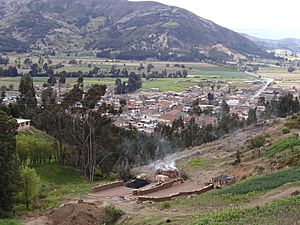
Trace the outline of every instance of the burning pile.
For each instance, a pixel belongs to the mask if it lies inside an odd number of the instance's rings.
[[[136,176],[136,179],[132,180],[126,184],[126,187],[136,189],[138,189],[147,185],[151,183],[147,180],[146,174],[141,174]]]
[[[175,162],[167,163],[163,163],[163,162],[156,165],[155,166],[155,175],[163,175],[173,179],[175,179],[179,178],[179,172],[175,165]]]

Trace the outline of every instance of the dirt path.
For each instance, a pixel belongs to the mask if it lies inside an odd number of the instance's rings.
[[[283,199],[291,196],[292,193],[296,191],[300,191],[300,186],[296,187],[291,187],[279,192],[278,190],[272,190],[268,192],[263,196],[258,199],[251,202],[245,205],[245,207],[253,207],[257,206],[266,205],[273,202],[277,200]]]

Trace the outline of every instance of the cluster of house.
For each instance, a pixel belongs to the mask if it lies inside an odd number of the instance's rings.
[[[119,95],[114,94],[113,88],[109,89],[96,106],[100,106],[104,103],[111,106],[118,111],[121,107],[123,112],[116,115],[105,113],[113,118],[117,126],[125,128],[133,127],[141,131],[152,133],[158,124],[166,124],[171,125],[176,118],[182,117],[185,121],[189,121],[194,115],[193,109],[195,100],[198,99],[197,103],[199,108],[204,112],[200,116],[196,116],[196,122],[201,126],[208,124],[215,124],[219,119],[221,112],[221,104],[224,99],[233,113],[237,114],[241,118],[247,119],[249,108],[257,108],[257,113],[263,113],[266,108],[258,105],[259,97],[264,97],[266,101],[273,99],[276,94],[278,96],[287,92],[291,93],[296,96],[298,95],[297,90],[285,90],[271,85],[266,88],[258,97],[254,98],[256,92],[266,83],[258,80],[248,81],[236,88],[232,83],[222,80],[222,84],[218,83],[218,88],[216,88],[216,82],[212,85],[194,86],[181,93],[171,91],[167,92],[159,92],[158,88],[149,91],[131,94]],[[28,129],[30,125],[30,121],[24,120],[18,120],[20,130]],[[5,99],[4,103],[8,104],[15,101],[15,96],[10,96]],[[122,107],[120,99],[126,100],[126,105]],[[80,102],[74,107],[82,107]],[[57,91],[63,92],[62,89]]]
[[[194,86],[181,93],[171,91],[162,93],[162,92],[151,91],[150,93],[141,93],[122,95],[114,95],[113,92],[108,92],[102,99],[100,105],[104,102],[114,107],[116,110],[120,108],[120,100],[121,98],[126,100],[127,104],[123,109],[123,113],[114,116],[115,125],[126,128],[130,127],[134,127],[141,131],[149,133],[153,132],[158,123],[171,125],[174,119],[181,117],[186,121],[187,121],[193,117],[192,106],[195,99],[199,100],[199,106],[203,112],[208,112],[195,117],[197,123],[201,126],[208,124],[215,124],[220,116],[221,112],[221,104],[224,99],[226,101],[231,110],[241,118],[247,119],[249,108],[253,108],[258,106],[258,97],[250,101],[249,101],[255,94],[265,83],[263,82],[247,82],[241,87],[233,92],[229,92],[230,83],[225,82],[223,86],[218,89],[214,89],[210,86],[202,87]],[[275,92],[283,93],[283,89],[270,87],[262,93],[263,95],[268,92],[272,92],[272,98]],[[208,97],[209,93],[213,93],[213,101]],[[257,111],[263,111],[264,109],[259,106]]]

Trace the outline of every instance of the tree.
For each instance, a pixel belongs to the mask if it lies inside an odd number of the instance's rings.
[[[258,154],[260,157],[260,148],[264,146],[266,139],[265,135],[259,135],[255,137],[250,140],[250,149],[256,149],[258,150]]]
[[[3,64],[6,66],[9,62],[9,58],[8,57],[4,58],[5,57],[0,56],[0,65]]]
[[[30,74],[24,74],[21,78],[19,88],[20,95],[18,100],[18,104],[20,107],[22,112],[25,117],[30,116],[28,117],[32,116],[33,111],[36,109],[37,104],[36,93],[34,87],[32,77],[31,78]]]
[[[63,71],[60,75],[59,82],[60,86],[61,85],[66,83],[66,78],[65,74],[66,72],[63,73]]]
[[[127,104],[126,99],[121,98],[119,101],[120,104],[122,108],[126,106]]]
[[[6,96],[6,86],[2,86],[0,89],[1,92],[0,97],[0,104]]]
[[[21,176],[22,190],[21,194],[24,201],[28,210],[30,203],[32,203],[33,199],[34,201],[38,195],[40,188],[40,179],[35,170],[27,167],[26,167],[21,170]]]
[[[55,86],[56,82],[57,83],[56,79],[54,75],[50,75],[49,80],[48,78],[47,83],[51,86]]]
[[[147,67],[147,71],[149,74],[154,67],[152,64],[148,64]]]
[[[291,73],[292,73],[296,70],[293,66],[289,66],[288,68],[288,72]]]
[[[15,197],[19,190],[19,176],[20,178],[19,169],[19,164],[16,155],[16,137],[18,125],[15,119],[7,115],[8,114],[0,110],[0,172],[0,218],[9,216],[13,208],[15,201]]]
[[[248,117],[246,122],[248,126],[249,125],[250,125],[257,122],[256,109],[250,108],[248,113]]]
[[[225,115],[229,113],[230,112],[230,108],[226,102],[225,100],[222,100],[221,108],[222,110],[222,115]]]
[[[96,84],[94,85],[92,85],[92,86],[87,92],[85,95],[84,104],[86,107],[91,108],[89,109],[95,108],[96,104],[101,98],[101,97],[105,95],[106,91],[106,85],[102,85]]]

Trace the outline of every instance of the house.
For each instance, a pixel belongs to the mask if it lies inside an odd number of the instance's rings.
[[[29,130],[31,126],[30,125],[31,120],[30,122],[30,120],[22,119],[16,119],[18,124],[18,131],[20,131]]]

